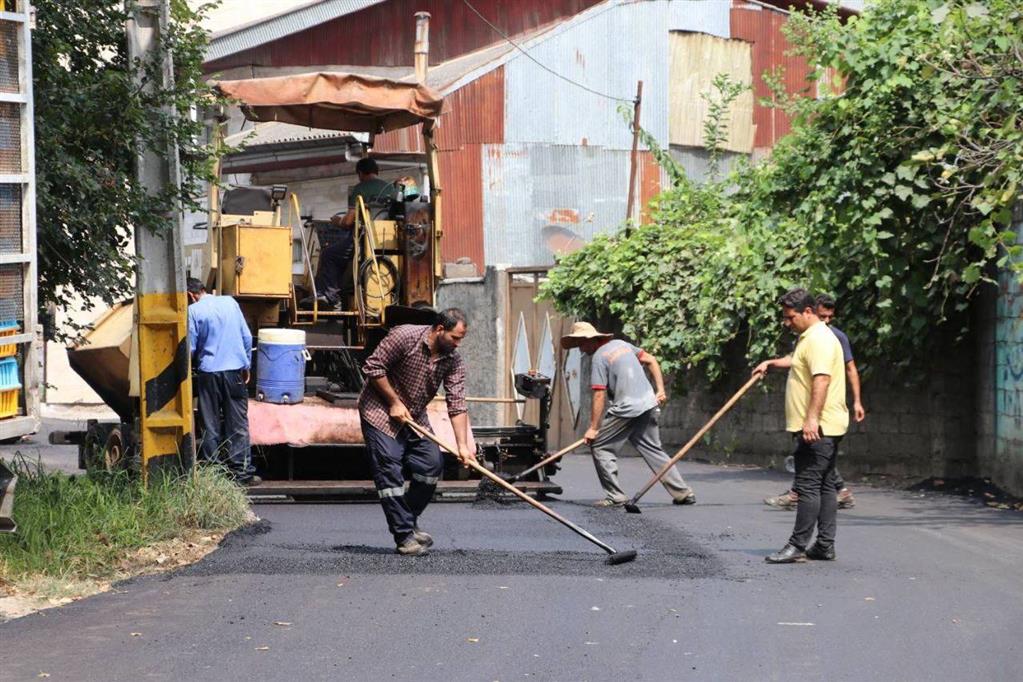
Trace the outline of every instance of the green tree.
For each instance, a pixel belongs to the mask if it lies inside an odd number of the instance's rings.
[[[1020,176],[1023,171],[1023,10],[1018,0],[878,0],[860,17],[843,24],[834,12],[790,17],[788,39],[823,74],[834,73],[840,93],[826,98],[796,97],[780,101],[794,116],[793,130],[760,165],[745,164],[719,183],[696,186],[677,167],[668,169],[676,184],[654,202],[655,224],[605,237],[559,262],[542,293],[565,312],[589,316],[611,315],[675,370],[700,365],[711,378],[721,374],[726,347],[741,342],[751,362],[776,353],[781,332],[775,300],[783,290],[796,284],[835,294],[843,305],[843,325],[859,343],[862,356],[914,369],[931,361],[936,327],[967,330],[969,302],[997,266],[1021,271],[1011,211],[1020,198]]]
[[[95,0],[85,3],[68,0],[34,0],[37,22],[33,38],[40,302],[69,306],[68,292],[99,298],[109,304],[132,293],[135,261],[130,252],[133,229],[168,230],[167,216],[179,200],[184,207],[195,207],[212,167],[209,151],[204,146],[203,124],[192,113],[211,98],[211,90],[202,79],[202,61],[208,38],[198,22],[211,5],[193,11],[184,0],[171,1],[172,24],[160,48],[173,54],[175,82],[172,88],[143,93],[133,82],[134,65],[128,59],[125,24],[135,4],[130,0]],[[170,192],[151,197],[135,178],[137,144],[141,142],[156,149],[167,149],[172,140],[180,146],[183,184],[179,197]],[[160,83],[158,59],[141,66],[152,81]]]

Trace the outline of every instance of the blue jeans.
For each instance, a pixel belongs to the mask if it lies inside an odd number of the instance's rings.
[[[443,457],[438,446],[427,439],[418,437],[409,427],[403,426],[395,439],[362,420],[362,430],[369,457],[372,474],[389,529],[397,544],[404,542],[412,533],[420,516],[430,502],[443,470]],[[406,470],[411,479],[407,491],[405,487],[405,474]]]

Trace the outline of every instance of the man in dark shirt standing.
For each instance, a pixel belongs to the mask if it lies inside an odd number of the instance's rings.
[[[468,446],[468,421],[465,397],[465,365],[457,350],[467,331],[465,314],[455,307],[440,312],[436,325],[400,325],[391,330],[365,362],[363,372],[367,380],[358,402],[363,434],[378,495],[399,554],[416,556],[426,554],[434,539],[418,527],[418,520],[431,499],[443,469],[442,455],[437,445],[417,435],[404,421],[411,420],[431,431],[426,409],[442,384],[459,452],[457,457],[464,463],[475,460],[475,454]],[[411,480],[406,491],[404,471],[409,473]]]
[[[375,160],[369,158],[359,159],[356,165],[356,172],[359,182],[349,190],[347,213],[339,213],[331,218],[331,223],[344,229],[341,236],[320,253],[320,263],[315,283],[319,302],[328,305],[336,305],[340,302],[341,292],[341,278],[354,250],[354,242],[352,230],[356,217],[357,197],[361,196],[367,207],[386,205],[397,195],[395,185],[379,178],[379,167]]]
[[[245,486],[261,482],[252,464],[247,413],[248,396],[247,387],[251,364],[252,336],[237,301],[229,296],[215,296],[207,294],[202,283],[194,278],[188,278],[188,337],[196,368],[195,382],[200,426],[199,455],[202,460],[214,462],[224,459],[233,478]]]

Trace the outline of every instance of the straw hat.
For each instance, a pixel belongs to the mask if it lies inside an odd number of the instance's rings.
[[[613,337],[613,334],[598,332],[592,324],[585,322],[574,322],[571,333],[566,335],[561,338],[561,348],[568,349],[578,347],[582,341],[589,339],[605,339]]]

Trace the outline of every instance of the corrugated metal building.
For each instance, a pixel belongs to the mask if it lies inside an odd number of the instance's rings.
[[[695,176],[706,172],[701,128],[707,105],[700,97],[718,72],[754,86],[733,105],[725,150],[741,154],[764,154],[791,126],[784,113],[757,104],[758,97],[769,96],[760,74],[782,65],[789,92],[805,91],[809,69],[804,61],[786,56],[788,47],[781,32],[787,14],[773,3],[742,0],[519,0],[515,2],[472,0],[473,7],[516,40],[521,50],[510,45],[460,1],[388,0],[241,52],[217,57],[208,68],[252,72],[319,65],[368,64],[398,78],[411,78],[413,13],[431,10],[431,84],[445,94],[447,103],[438,134],[445,201],[444,260],[469,257],[480,270],[487,265],[535,266],[553,263],[552,235],[574,234],[584,240],[617,229],[625,218],[632,135],[620,109],[631,110],[637,81],[643,80],[642,125]],[[405,130],[376,137],[374,154],[408,160],[422,151],[415,131]],[[641,153],[636,191],[639,207],[661,191],[663,176],[648,151]],[[633,218],[644,219],[639,208]]]

